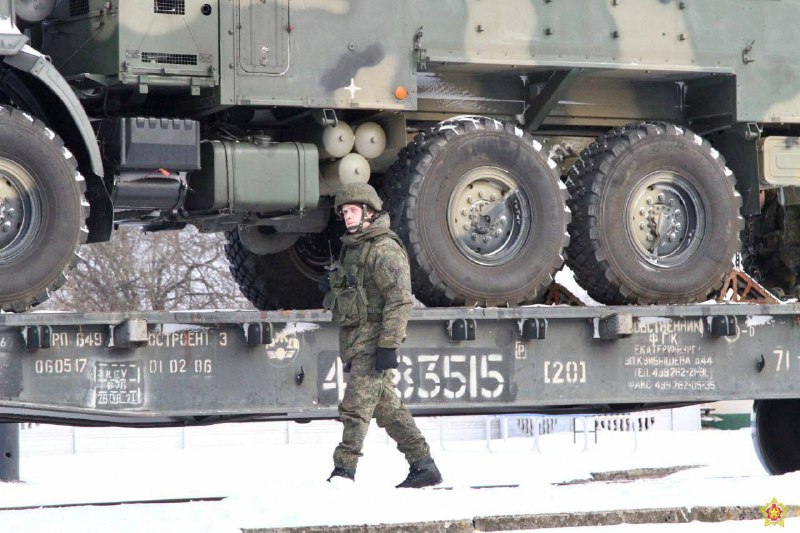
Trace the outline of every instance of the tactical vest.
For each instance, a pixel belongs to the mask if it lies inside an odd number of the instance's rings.
[[[397,234],[386,228],[375,228],[372,237],[355,246],[346,246],[343,251],[339,268],[331,272],[330,277],[331,290],[326,295],[323,303],[324,307],[332,312],[333,321],[341,326],[348,327],[358,326],[368,322],[381,322],[383,312],[384,300],[377,287],[373,284],[365,288],[364,281],[367,261],[373,246],[379,239],[390,238],[399,244],[405,253],[405,249]]]

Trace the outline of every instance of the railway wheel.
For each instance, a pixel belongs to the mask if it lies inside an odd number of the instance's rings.
[[[751,419],[751,430],[756,452],[763,466],[770,474],[777,475],[800,470],[800,399],[782,399],[778,400],[754,400],[753,411]]]
[[[86,241],[88,234],[86,220],[89,215],[89,205],[84,199],[85,180],[77,170],[77,162],[58,136],[40,121],[15,108],[0,105],[0,310],[20,312],[46,301],[52,292],[66,282],[66,273],[77,263],[79,246]]]
[[[318,234],[311,234],[301,237],[284,251],[261,255],[252,252],[244,245],[237,229],[226,232],[226,240],[225,251],[231,273],[243,294],[257,309],[263,310],[286,309],[314,309],[322,307],[323,294],[318,290],[318,282],[330,260],[331,249],[335,255],[341,245],[338,237],[342,232],[329,227],[328,231]]]
[[[464,117],[442,123],[426,134],[418,136],[402,153],[387,177],[395,182],[388,189],[387,208],[393,216],[392,226],[406,244],[411,264],[413,291],[418,299],[429,306],[476,305],[509,306],[537,302],[563,262],[562,250],[569,240],[565,230],[570,216],[566,208],[566,191],[555,170],[556,166],[547,156],[538,142],[513,124],[482,117]]]
[[[734,187],[734,177],[721,156],[708,142],[689,130],[670,124],[637,124],[620,129],[598,139],[584,151],[568,177],[572,218],[569,228],[571,239],[567,253],[568,262],[578,281],[594,299],[607,304],[640,303],[683,303],[703,300],[720,287],[733,266],[732,258],[740,247],[739,234],[744,222],[739,212],[741,200]]]

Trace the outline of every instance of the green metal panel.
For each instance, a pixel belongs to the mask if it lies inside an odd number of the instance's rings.
[[[234,212],[260,212],[293,209],[308,209],[317,207],[319,200],[318,150],[315,145],[296,143],[271,143],[264,141],[260,144],[226,141],[212,141],[201,144],[202,170],[191,175],[188,182],[193,191],[187,199],[187,207],[191,209],[218,209],[229,208]]]
[[[233,24],[236,46],[257,48],[245,51],[238,62],[231,61],[236,73],[234,103],[244,105],[284,105],[309,107],[392,109],[413,109],[416,102],[416,84],[414,74],[413,42],[415,30],[406,23],[410,15],[407,3],[366,0],[335,1],[293,0],[284,25],[283,1],[239,0],[234,20],[241,20],[247,13],[260,18],[249,23]],[[277,61],[274,70],[271,64],[252,66],[254,56],[258,64],[263,57],[259,51],[265,46],[270,48],[269,61]],[[261,24],[264,43],[253,41],[253,24]],[[409,90],[409,97],[401,102],[393,94],[399,85]],[[288,42],[284,69],[278,68],[283,57],[279,47]],[[269,41],[277,43],[278,51],[273,56]],[[223,18],[223,29],[228,21]]]
[[[236,4],[237,24],[239,40],[239,66],[244,71],[250,73],[283,74],[289,67],[289,4],[288,0],[274,0],[250,2],[238,0]]]
[[[558,306],[511,309],[419,309],[412,312],[407,339],[399,351],[401,362],[395,378],[402,397],[418,413],[587,412],[615,404],[620,411],[658,405],[737,399],[798,398],[796,317],[799,305],[719,305],[567,308]],[[237,312],[210,312],[0,315],[0,416],[57,417],[66,420],[97,420],[138,425],[208,421],[205,417],[257,416],[294,419],[334,417],[346,382],[338,355],[338,329],[325,311]],[[456,323],[470,322],[474,339],[455,341]],[[735,327],[723,332],[712,322]],[[538,321],[537,334],[525,322]],[[265,334],[254,338],[256,323]]]
[[[219,69],[218,50],[218,1],[184,0],[172,3],[89,0],[87,13],[72,14],[70,2],[61,2],[54,13],[54,20],[46,26],[43,48],[52,58],[63,75],[74,75],[88,73],[104,76],[144,88],[150,85],[187,85],[200,87],[213,86]]]
[[[229,178],[231,195],[230,206],[233,211],[258,211],[292,209],[305,209],[317,207],[319,199],[318,154],[316,146],[310,144],[292,143],[277,143],[261,145],[222,141],[226,149],[226,157],[231,161],[234,172]]]

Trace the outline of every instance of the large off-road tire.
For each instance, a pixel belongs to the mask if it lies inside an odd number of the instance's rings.
[[[287,250],[277,253],[265,255],[258,255],[247,249],[241,241],[237,229],[226,232],[225,251],[231,273],[243,294],[255,307],[261,310],[290,309],[314,309],[322,307],[323,294],[318,289],[319,280],[324,272],[324,267],[330,263],[330,254],[325,234],[316,234],[302,237]],[[338,251],[338,239],[332,243],[334,254]]]
[[[800,470],[800,399],[770,399],[754,401],[751,419],[751,434],[757,456],[766,470],[773,475],[779,475]]]
[[[86,241],[88,234],[86,220],[89,215],[89,205],[84,198],[85,180],[77,170],[77,162],[58,136],[40,121],[17,109],[0,105],[0,310],[22,312],[47,300],[52,292],[65,283],[67,272],[77,263],[79,246]]]
[[[570,171],[568,177],[572,218],[569,228],[571,239],[567,252],[568,262],[578,282],[595,300],[609,304],[638,303],[642,304],[695,302],[703,300],[720,287],[733,266],[733,257],[740,247],[740,233],[744,222],[740,215],[741,199],[735,189],[735,179],[722,157],[708,142],[689,130],[670,124],[636,124],[614,131],[598,139],[582,152],[580,159]]]
[[[563,262],[562,250],[568,241],[566,229],[570,214],[566,208],[566,191],[541,144],[513,124],[482,117],[467,117],[448,121],[418,137],[403,151],[387,177],[393,182],[388,189],[387,208],[393,217],[392,226],[406,244],[411,264],[413,292],[419,300],[429,306],[479,305],[484,306],[510,306],[538,302]]]

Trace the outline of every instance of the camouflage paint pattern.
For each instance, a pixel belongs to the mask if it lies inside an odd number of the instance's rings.
[[[555,70],[580,70],[554,115],[580,117],[584,125],[613,116],[619,120],[664,119],[676,114],[687,118],[708,116],[708,110],[723,114],[728,122],[800,123],[800,70],[793,59],[798,37],[791,22],[800,16],[797,2],[766,0],[646,0],[617,2],[593,0],[410,0],[402,3],[383,0],[250,0],[232,2],[185,0],[185,15],[152,17],[152,3],[89,0],[89,12],[82,16],[73,16],[66,2],[61,2],[48,24],[44,50],[67,76],[90,73],[132,86],[214,87],[213,94],[200,94],[185,110],[231,105],[415,111],[421,107],[417,99],[435,100],[442,109],[456,101],[478,112],[493,95],[484,93],[481,82],[503,78],[519,91],[516,100],[524,102],[528,88],[538,93],[540,82]],[[441,92],[418,87],[417,73],[463,76],[467,87],[450,86]],[[674,105],[662,105],[649,94],[683,82],[687,101],[676,91]],[[195,63],[166,60],[161,54],[197,57]],[[593,97],[611,108],[604,110],[586,106]],[[406,87],[409,96],[397,99],[395,88]],[[496,101],[509,103],[507,83],[501,96]],[[145,51],[156,55],[144,62]],[[707,93],[707,83],[718,88]]]
[[[340,269],[350,273],[354,267],[364,269],[363,282],[369,309],[382,309],[382,315],[360,325],[340,328],[340,357],[350,369],[345,395],[339,407],[339,415],[344,427],[342,441],[334,452],[334,466],[355,470],[372,417],[397,442],[398,448],[410,464],[429,455],[429,448],[409,412],[398,395],[392,380],[392,371],[379,371],[375,369],[375,351],[377,347],[397,348],[404,339],[412,301],[409,263],[404,248],[385,232],[389,226],[389,215],[384,213],[379,215],[366,230],[342,238],[344,244],[340,257]],[[352,261],[362,259],[361,249],[373,241],[364,265],[354,265]]]
[[[287,107],[362,112],[384,111],[383,120],[392,115],[407,120],[439,121],[462,113],[524,118],[524,126],[547,134],[557,127],[613,127],[648,119],[687,124],[700,134],[725,130],[738,123],[800,124],[800,71],[794,58],[798,35],[790,21],[800,18],[800,4],[792,1],[758,0],[645,0],[631,1],[569,0],[422,0],[243,0],[235,2],[186,0],[183,15],[153,14],[153,3],[88,0],[88,14],[73,15],[71,3],[60,2],[45,28],[44,49],[65,76],[89,75],[111,86],[151,94],[163,88],[170,96],[161,104],[151,101],[151,112],[195,116],[232,107]],[[309,127],[278,132],[275,141],[308,141]],[[551,86],[556,72],[572,73],[560,87]],[[402,134],[389,143],[396,150],[406,144]],[[11,11],[11,2],[0,3],[0,14]],[[384,161],[373,172],[385,171],[389,163]],[[407,90],[406,97],[397,97],[398,86]]]

